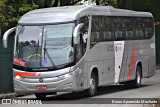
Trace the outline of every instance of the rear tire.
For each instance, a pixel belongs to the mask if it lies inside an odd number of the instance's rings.
[[[86,95],[90,97],[95,96],[97,94],[97,90],[98,82],[95,74],[93,73],[91,74],[90,83],[90,88],[85,91]]]
[[[140,66],[137,66],[136,72],[136,76],[135,80],[129,81],[124,83],[125,88],[139,88],[141,85],[141,75],[142,71]]]
[[[44,100],[46,98],[46,94],[42,93],[35,93],[36,98],[39,100]]]
[[[133,82],[133,87],[135,88],[139,88],[141,85],[141,75],[142,71],[140,66],[137,66],[136,74],[136,78]]]

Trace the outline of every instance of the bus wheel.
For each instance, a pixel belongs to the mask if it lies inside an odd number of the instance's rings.
[[[136,79],[132,82],[134,83],[132,83],[134,88],[139,88],[141,85],[141,72],[142,74],[141,67],[139,66],[137,66],[136,73]]]
[[[36,98],[39,100],[44,100],[46,98],[46,94],[42,93],[35,93]]]
[[[141,72],[142,74],[141,67],[139,66],[137,66],[136,72],[136,76],[135,80],[129,81],[130,82],[125,82],[124,86],[127,88],[139,88],[141,85]]]
[[[95,95],[96,95],[97,91],[97,79],[94,73],[91,74],[90,83],[89,81],[90,85],[90,88],[86,90],[86,92],[87,96],[91,97]]]

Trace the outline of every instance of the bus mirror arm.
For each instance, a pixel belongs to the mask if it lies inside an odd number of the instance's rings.
[[[3,47],[6,48],[7,48],[8,41],[8,37],[14,30],[15,32],[16,27],[14,27],[10,29],[5,32],[3,36]]]
[[[74,41],[74,44],[78,44],[79,43],[80,35],[80,30],[84,24],[82,23],[81,23],[77,25],[74,30],[73,35],[74,39],[73,37]]]
[[[83,36],[83,42],[86,43],[87,42],[88,34],[86,32]]]

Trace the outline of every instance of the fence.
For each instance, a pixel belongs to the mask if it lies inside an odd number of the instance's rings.
[[[156,27],[155,35],[156,37],[156,65],[160,65],[160,28]]]
[[[3,48],[2,41],[2,37],[0,37],[0,93],[9,93],[14,91],[13,86],[13,71],[12,67],[14,66],[12,66],[13,62],[12,64],[13,54],[13,38],[15,37],[11,36],[9,38],[8,47],[7,49]]]

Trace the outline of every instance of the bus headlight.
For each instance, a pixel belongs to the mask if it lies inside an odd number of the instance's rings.
[[[68,78],[72,75],[69,73],[65,74],[57,77],[64,79]]]
[[[65,74],[64,77],[66,78],[68,78],[72,75],[70,74]]]
[[[14,76],[15,79],[20,80],[22,78],[18,75]]]

